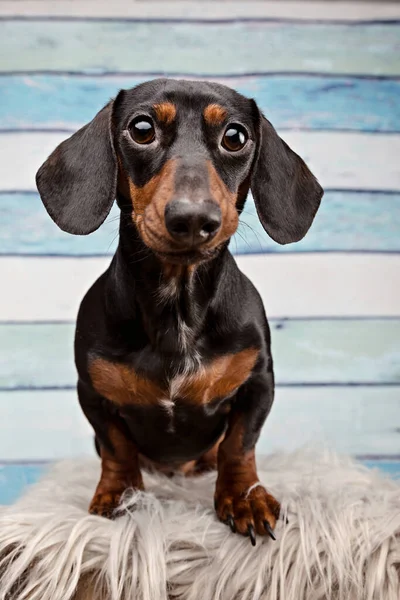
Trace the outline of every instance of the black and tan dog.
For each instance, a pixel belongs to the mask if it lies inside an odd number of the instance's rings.
[[[303,161],[283,142],[253,101],[217,83],[163,80],[149,82],[120,93],[88,124],[57,148],[39,170],[36,181],[42,199],[51,217],[65,231],[82,236],[95,230],[103,223],[116,199],[121,212],[119,246],[109,268],[93,285],[81,303],[77,324],[75,349],[80,404],[96,435],[96,442],[102,461],[102,474],[90,507],[90,513],[111,517],[127,487],[143,489],[141,467],[150,465],[167,472],[195,473],[216,466],[218,474],[214,501],[218,518],[255,543],[255,533],[272,536],[281,506],[258,481],[254,448],[275,396],[269,329],[261,299],[250,281],[239,270],[227,247],[251,187],[261,223],[271,237],[281,244],[298,241],[308,232],[324,192]]]

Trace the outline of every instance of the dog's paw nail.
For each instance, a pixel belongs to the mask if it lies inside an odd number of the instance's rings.
[[[233,516],[232,515],[228,515],[227,522],[230,527],[231,531],[234,533],[238,532],[237,531]]]
[[[256,539],[254,526],[251,524],[249,524],[248,527],[248,534],[250,538],[252,546],[256,546]]]
[[[276,538],[270,525],[267,520],[264,520],[263,524],[266,531],[273,540],[276,541]]]

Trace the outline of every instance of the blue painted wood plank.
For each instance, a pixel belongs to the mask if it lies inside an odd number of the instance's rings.
[[[7,72],[51,71],[120,72],[150,73],[154,72],[198,74],[235,74],[277,72],[320,72],[350,74],[400,75],[400,66],[397,53],[400,28],[398,24],[376,24],[361,28],[342,25],[279,23],[222,23],[202,24],[141,22],[67,22],[38,20],[34,22],[14,21],[3,21],[0,45],[0,71]]]
[[[398,252],[400,248],[400,194],[343,192],[327,191],[311,228],[303,240],[297,243],[281,246],[270,239],[263,229],[257,215],[253,199],[249,198],[242,215],[238,232],[231,243],[232,253],[239,254],[266,252],[334,252],[338,251],[355,252],[365,251]]]
[[[305,238],[300,243],[282,246],[270,239],[259,222],[253,200],[249,198],[242,215],[239,230],[230,244],[231,251],[235,254],[266,252],[313,252],[317,251],[376,252],[400,252],[400,192],[396,194],[341,191],[327,191],[313,225]],[[61,231],[49,218],[37,194],[25,193],[1,193],[0,198],[0,254],[63,255],[110,255],[116,250],[118,230],[118,210],[115,206],[104,225],[97,231],[89,236],[72,236]]]
[[[361,462],[366,466],[372,469],[377,469],[383,472],[391,477],[396,479],[400,479],[400,460],[362,460]]]
[[[371,382],[375,384],[400,384],[400,319],[322,319],[314,320],[303,319],[299,320],[271,320],[272,347],[274,358],[277,385],[312,384],[365,384]],[[76,374],[73,359],[73,347],[74,325],[66,323],[41,323],[33,324],[0,324],[0,389],[29,388],[53,388],[69,386],[74,387],[76,383]]]
[[[28,486],[36,483],[46,470],[46,466],[41,464],[30,465],[24,464],[0,464],[0,505],[6,505],[11,504],[16,500],[24,493],[28,492]]]
[[[395,80],[357,79],[352,78],[294,75],[290,76],[227,78],[218,81],[236,89],[246,96],[255,98],[261,108],[278,129],[320,129],[374,131],[400,131],[400,81]],[[61,128],[74,129],[90,121],[100,108],[121,89],[127,89],[149,79],[145,77],[114,76],[90,77],[51,75],[6,75],[0,78],[0,129]]]
[[[16,464],[0,465],[0,505],[11,505],[21,496],[29,491],[29,486],[38,482],[41,477],[45,474],[49,466],[44,464],[30,464]],[[396,479],[400,478],[400,461],[394,460],[370,460],[361,462],[370,468],[377,469],[389,476]]]

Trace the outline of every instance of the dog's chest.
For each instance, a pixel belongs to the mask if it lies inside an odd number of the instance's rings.
[[[258,350],[250,347],[235,354],[226,354],[207,362],[201,363],[188,372],[183,371],[175,376],[165,377],[163,381],[157,381],[150,376],[136,371],[130,364],[113,362],[100,358],[93,359],[89,367],[89,371],[93,386],[99,394],[121,407],[136,406],[159,407],[172,417],[176,404],[195,407],[203,407],[206,411],[210,409],[210,404],[228,397],[234,393],[249,377],[257,359]]]

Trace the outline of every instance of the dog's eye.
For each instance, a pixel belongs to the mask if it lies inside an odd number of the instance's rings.
[[[149,117],[145,116],[139,116],[134,119],[131,123],[129,129],[131,135],[134,141],[140,144],[149,144],[154,141],[155,137],[155,131],[154,126],[152,121]]]
[[[248,136],[246,129],[242,126],[238,124],[230,124],[225,131],[224,135],[222,139],[222,146],[227,150],[231,152],[235,152],[243,148],[247,142]]]

